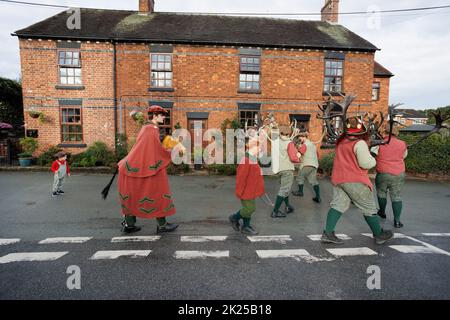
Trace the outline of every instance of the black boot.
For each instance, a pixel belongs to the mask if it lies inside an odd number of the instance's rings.
[[[386,215],[385,212],[380,209],[381,210],[378,210],[377,214],[380,218],[385,219],[386,219]]]
[[[157,233],[159,233],[172,232],[176,230],[179,225],[166,222],[164,225],[160,226],[158,224],[157,229]]]
[[[124,233],[128,233],[126,234],[133,233],[137,232],[141,230],[141,227],[136,226],[132,226],[130,227],[125,224],[125,226],[124,224],[121,231]]]

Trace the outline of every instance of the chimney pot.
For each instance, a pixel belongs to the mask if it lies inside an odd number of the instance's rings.
[[[336,24],[338,23],[339,9],[339,0],[325,0],[325,4],[321,10],[321,21],[327,21],[327,22]]]
[[[154,12],[154,0],[139,0],[139,13],[144,14],[149,14]]]

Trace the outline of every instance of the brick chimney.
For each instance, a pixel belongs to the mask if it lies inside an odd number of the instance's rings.
[[[139,13],[142,14],[150,14],[154,12],[154,0],[139,0]]]
[[[321,21],[325,21],[336,24],[338,23],[339,9],[339,0],[325,0],[325,4],[323,8],[321,10]]]

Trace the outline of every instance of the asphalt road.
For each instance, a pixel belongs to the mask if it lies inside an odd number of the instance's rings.
[[[331,186],[328,180],[321,180],[323,204],[319,205],[311,201],[312,189],[305,186],[305,198],[290,197],[296,211],[284,219],[270,219],[270,206],[258,199],[253,224],[262,236],[282,236],[267,242],[254,242],[230,228],[227,216],[239,209],[239,203],[234,196],[234,177],[169,177],[177,212],[170,220],[181,225],[175,233],[139,242],[112,242],[112,238],[124,236],[120,231],[120,216],[115,183],[106,202],[101,199],[100,192],[110,179],[109,175],[74,175],[67,180],[64,197],[50,198],[52,176],[46,173],[0,173],[0,299],[271,299],[450,299],[450,184],[442,183],[407,181],[404,190],[404,228],[395,230],[399,235],[385,246],[374,245],[373,239],[362,234],[371,232],[357,209],[353,208],[342,217],[336,231],[349,237],[342,246],[322,244],[311,236],[322,232],[331,194]],[[62,256],[51,261],[14,261],[21,253],[60,252]],[[370,290],[367,286],[369,266],[378,266],[380,271],[380,289]],[[68,289],[67,282],[72,273],[67,273],[68,266],[79,266],[81,289]],[[137,220],[144,229],[133,236],[156,236],[156,222],[152,220]],[[83,243],[38,243],[42,240],[56,237],[87,237]],[[110,251],[106,258],[94,259],[104,251],[131,250],[140,257],[123,256],[112,260]],[[272,200],[277,195],[278,179],[266,178],[266,189]],[[216,241],[190,242],[184,236],[224,236]],[[383,228],[392,229],[392,216],[390,208]],[[201,253],[215,256],[203,258],[187,256]],[[341,252],[332,250],[337,248],[348,249]],[[288,257],[278,257],[284,254],[295,255]]]

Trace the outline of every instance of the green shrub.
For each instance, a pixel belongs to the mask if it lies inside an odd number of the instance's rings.
[[[171,175],[182,174],[190,172],[190,168],[188,164],[184,164],[176,165],[172,163],[171,162],[167,168],[167,173]]]
[[[118,134],[116,140],[116,148],[115,153],[117,160],[120,160],[127,156],[128,152],[129,152],[128,147],[127,137],[126,134]]]
[[[434,135],[408,149],[408,156],[405,160],[405,163],[407,172],[425,174],[433,173],[436,174],[443,174],[450,175],[450,138],[444,138],[438,135]],[[398,137],[403,140],[408,144],[412,144],[420,138],[420,135],[404,134]]]
[[[87,150],[81,153],[72,156],[70,160],[71,165],[75,167],[82,167],[105,166],[112,166],[117,163],[117,159],[113,151],[109,149],[105,143],[101,142],[94,142]]]
[[[319,167],[322,171],[325,175],[326,174],[330,175],[332,171],[335,154],[336,153],[332,152],[331,153],[324,155],[319,161]]]
[[[113,151],[107,147],[107,145],[103,142],[99,141],[95,142],[84,152],[85,156],[84,158],[90,159],[91,162],[95,157],[96,161],[95,165],[98,166],[109,166],[113,165],[117,163],[117,159]]]
[[[22,148],[25,153],[34,153],[38,147],[38,143],[36,139],[31,137],[24,137],[26,138],[22,138],[19,140]]]
[[[229,176],[236,175],[237,165],[235,164],[211,164],[213,165],[208,165],[206,168],[210,173],[215,174],[224,175]]]
[[[40,166],[51,166],[51,165],[55,159],[55,154],[63,150],[59,147],[53,146],[49,148],[39,156],[37,160],[37,164]],[[68,155],[68,158],[70,158],[70,155]]]

